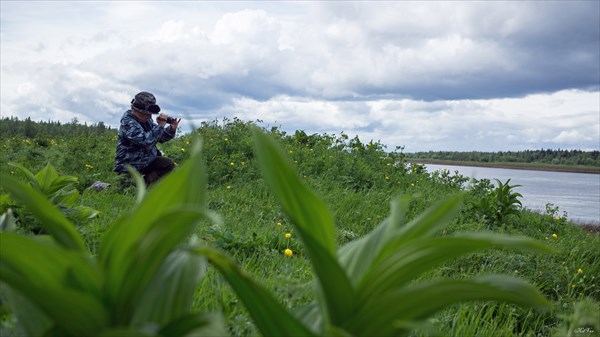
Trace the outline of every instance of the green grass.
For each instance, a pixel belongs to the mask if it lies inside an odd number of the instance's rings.
[[[423,279],[443,277],[462,278],[493,273],[505,273],[521,277],[536,285],[554,305],[553,309],[544,313],[503,303],[475,302],[452,306],[439,313],[426,325],[415,327],[411,336],[564,336],[565,327],[584,321],[581,316],[595,318],[594,310],[584,310],[574,317],[578,304],[591,300],[591,307],[600,305],[600,237],[551,214],[539,214],[523,210],[519,222],[493,231],[513,235],[525,235],[557,248],[558,254],[536,254],[497,250],[474,254],[449,262],[425,275]],[[314,300],[313,275],[307,254],[293,226],[256,168],[249,123],[225,120],[223,124],[213,122],[202,125],[198,131],[204,141],[204,151],[208,169],[208,208],[222,216],[222,225],[206,224],[196,229],[196,234],[211,245],[229,253],[254,280],[268,290],[287,309],[298,309]],[[418,165],[407,164],[401,153],[387,151],[378,143],[365,143],[340,135],[307,135],[301,132],[289,136],[276,129],[270,132],[295,164],[302,178],[324,201],[334,215],[338,246],[366,235],[389,214],[389,203],[396,195],[407,194],[412,197],[406,217],[412,219],[428,207],[465,187],[466,179],[444,172],[429,174]],[[78,177],[82,205],[99,210],[99,215],[79,230],[88,249],[95,254],[109,223],[129,210],[135,203],[136,193],[133,188],[120,188],[115,174],[111,172],[116,142],[111,136],[61,138],[47,143],[18,137],[0,138],[0,147],[3,151],[1,172],[21,178],[7,163],[16,161],[35,173],[50,161],[60,174]],[[234,336],[255,336],[259,333],[247,310],[221,275],[211,266],[199,284],[193,304],[194,311],[222,311],[229,333]],[[439,236],[444,236],[463,231],[485,232],[490,230],[477,219],[473,206],[485,190],[468,189],[460,213]],[[188,159],[191,137],[187,135],[162,145],[162,150],[180,165]],[[11,324],[12,316],[8,311],[2,317],[2,336],[18,335]],[[113,187],[101,192],[85,189],[96,180],[109,182]],[[600,326],[585,325],[586,331],[593,331],[585,336],[599,335]],[[288,258],[282,253],[287,247],[295,253]]]

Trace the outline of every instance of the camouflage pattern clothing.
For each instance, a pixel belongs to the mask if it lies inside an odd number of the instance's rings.
[[[151,119],[145,122],[138,121],[132,111],[128,109],[121,118],[121,122],[118,134],[118,142],[116,151],[114,172],[123,173],[127,172],[125,165],[130,164],[140,172],[156,159],[160,154],[156,145],[158,142],[162,143],[170,140],[174,138],[176,132],[171,130],[170,126],[162,127],[157,124]]]

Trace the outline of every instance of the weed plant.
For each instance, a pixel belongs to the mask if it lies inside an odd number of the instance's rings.
[[[565,214],[552,207],[544,215],[522,209],[519,220],[504,227],[489,228],[476,217],[479,211],[472,202],[488,195],[494,187],[487,181],[470,181],[459,175],[444,171],[427,173],[422,166],[406,164],[400,147],[389,153],[380,143],[364,143],[344,135],[308,135],[301,131],[289,135],[277,128],[263,131],[272,136],[297,169],[299,178],[319,195],[331,210],[336,228],[335,243],[340,246],[365,236],[388,216],[390,203],[399,193],[412,196],[404,214],[407,221],[413,220],[427,208],[463,189],[465,201],[456,218],[436,236],[445,237],[464,231],[528,236],[556,249],[556,254],[535,254],[496,250],[474,253],[445,263],[421,276],[420,280],[502,273],[521,277],[534,284],[553,305],[551,311],[541,312],[508,304],[484,301],[452,305],[431,318],[428,325],[414,327],[411,336],[451,335],[554,336],[580,335],[577,331],[593,336],[600,330],[595,310],[600,302],[600,291],[597,277],[600,273],[599,237],[569,222]],[[235,119],[203,123],[194,134],[184,135],[162,145],[161,149],[181,167],[189,160],[195,133],[204,139],[204,153],[207,163],[207,207],[224,217],[221,225],[207,224],[196,228],[195,234],[210,245],[226,252],[286,309],[300,308],[311,304],[317,294],[313,286],[310,260],[290,217],[281,207],[257,168],[252,136],[254,124]],[[85,246],[93,256],[97,254],[111,222],[129,211],[136,204],[136,189],[119,189],[112,166],[116,141],[110,134],[93,137],[69,136],[34,138],[0,136],[0,147],[3,151],[0,172],[21,180],[22,176],[7,162],[18,162],[32,172],[38,172],[50,162],[61,175],[77,176],[81,205],[99,210],[98,216],[80,231]],[[234,291],[217,270],[209,265],[204,277],[199,282],[191,305],[193,312],[222,312],[228,333],[234,336],[253,336],[262,333]],[[7,308],[0,310],[2,335],[15,335],[14,316]],[[101,192],[85,189],[96,180],[109,182],[113,187]],[[292,256],[283,255],[286,248],[294,252]]]

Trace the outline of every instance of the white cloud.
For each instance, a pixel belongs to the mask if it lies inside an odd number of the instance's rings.
[[[260,119],[292,129],[322,132],[344,131],[414,150],[445,149],[452,150],[563,147],[599,148],[600,68],[597,61],[600,56],[600,4],[593,2],[377,2],[79,2],[19,2],[3,2],[0,17],[2,28],[0,107],[3,117],[10,115],[38,120],[71,118],[114,125],[136,91],[145,90],[156,93],[163,110],[196,120],[236,116],[250,120]]]

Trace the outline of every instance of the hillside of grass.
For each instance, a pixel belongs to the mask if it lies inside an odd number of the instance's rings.
[[[445,171],[429,173],[419,163],[409,163],[402,152],[389,151],[380,143],[363,141],[346,135],[310,134],[300,131],[290,134],[273,127],[263,131],[273,137],[293,163],[302,180],[321,197],[334,216],[336,228],[336,240],[339,245],[361,238],[389,215],[391,199],[402,194],[410,197],[406,214],[407,220],[415,219],[432,205],[458,193],[463,193],[463,202],[459,213],[438,236],[448,236],[458,232],[496,232],[533,238],[554,248],[555,254],[541,254],[496,250],[473,254],[450,262],[424,275],[423,279],[470,276],[502,273],[521,277],[535,285],[554,306],[546,312],[488,300],[451,306],[435,315],[428,324],[415,327],[410,336],[575,336],[577,331],[585,331],[587,336],[599,335],[598,310],[600,303],[600,290],[597,277],[600,273],[600,236],[580,227],[561,216],[559,208],[540,215],[524,208],[495,226],[488,223],[480,202],[495,189],[491,182],[473,180]],[[174,159],[178,168],[187,161],[198,136],[201,140],[206,169],[208,185],[208,207],[222,217],[222,225],[207,223],[197,228],[196,233],[202,240],[232,256],[249,275],[273,294],[288,309],[297,309],[311,302],[314,297],[313,275],[305,249],[291,223],[267,185],[256,163],[251,129],[255,124],[235,119],[204,123],[194,132],[159,145],[165,155]],[[136,202],[136,187],[124,183],[112,170],[117,136],[110,130],[105,132],[58,135],[37,132],[32,138],[21,134],[0,134],[1,162],[0,172],[25,181],[21,173],[7,163],[18,163],[32,172],[40,172],[49,162],[61,175],[76,176],[81,205],[96,209],[99,215],[77,226],[92,256],[97,253],[100,242],[111,223],[128,212]],[[192,308],[198,312],[221,312],[230,336],[257,336],[259,332],[248,311],[218,271],[210,266],[208,272],[198,285]],[[14,317],[5,306],[0,317],[2,336],[22,335],[14,326]],[[111,184],[107,190],[99,191],[87,188],[97,180]],[[292,256],[284,255],[286,248],[293,252]],[[23,235],[32,235],[23,229]]]

